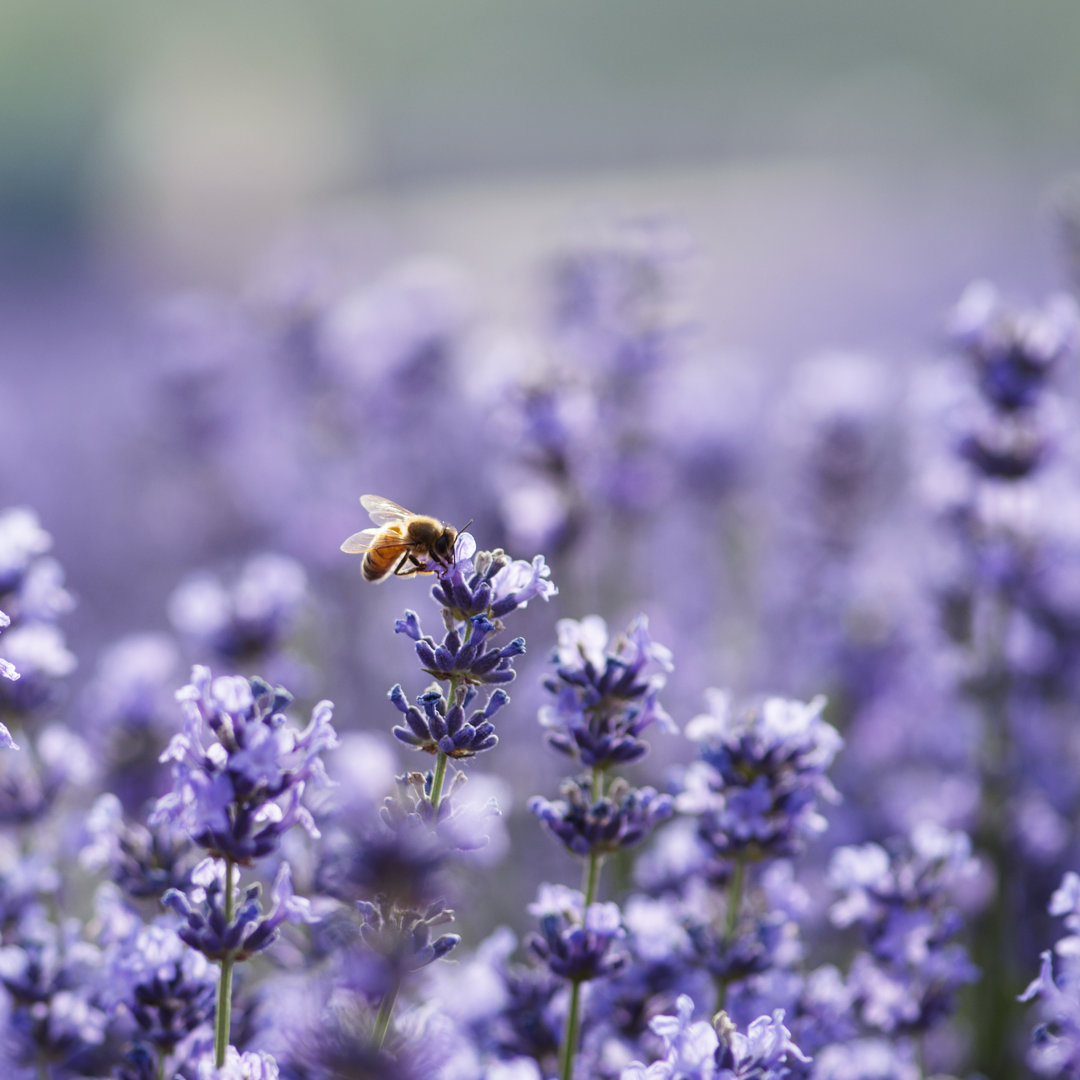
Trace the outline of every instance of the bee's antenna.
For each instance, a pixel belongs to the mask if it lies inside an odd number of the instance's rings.
[[[464,526],[457,530],[459,534],[467,530],[470,525],[472,524],[475,519],[470,519]]]

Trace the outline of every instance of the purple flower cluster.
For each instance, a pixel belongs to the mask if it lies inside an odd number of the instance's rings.
[[[331,722],[332,706],[325,701],[318,704],[303,732],[288,724],[283,712],[292,696],[261,681],[235,676],[212,678],[209,668],[195,667],[191,683],[178,696],[185,710],[185,731],[172,739],[161,760],[173,765],[174,790],[159,801],[150,819],[151,826],[162,825],[186,830],[193,840],[213,855],[245,864],[276,851],[286,830],[299,823],[313,838],[319,834],[310,812],[301,802],[307,785],[326,784],[327,778],[320,754],[336,745],[337,737]]]
[[[558,591],[550,581],[550,570],[540,555],[530,563],[510,559],[502,552],[477,552],[474,540],[467,532],[458,538],[452,564],[435,568],[440,572],[431,596],[442,606],[442,620],[447,629],[441,644],[422,632],[419,616],[409,609],[395,625],[395,631],[413,640],[423,671],[439,681],[410,704],[400,684],[391,687],[390,700],[405,718],[405,724],[392,729],[396,738],[420,750],[457,759],[470,757],[496,746],[498,739],[492,719],[510,700],[501,686],[516,678],[511,661],[525,653],[525,640],[520,636],[497,648],[490,640],[504,629],[503,619],[535,598],[548,599]],[[468,712],[481,687],[494,687],[481,707]],[[447,684],[446,692],[438,684]]]
[[[787,1060],[809,1061],[791,1040],[791,1034],[783,1024],[784,1012],[778,1009],[770,1016],[761,1016],[752,1022],[745,1033],[739,1031],[725,1014],[718,1014],[714,1025],[704,1020],[693,1021],[694,1002],[684,994],[677,1000],[675,1016],[657,1016],[651,1023],[651,1028],[664,1042],[664,1058],[647,1067],[635,1062],[622,1071],[621,1080],[752,1080],[780,1080],[791,1073]]]
[[[1045,950],[1042,954],[1039,974],[1020,997],[1021,1001],[1037,1001],[1040,1021],[1034,1032],[1027,1057],[1032,1069],[1042,1076],[1069,1077],[1080,1076],[1080,931],[1080,875],[1070,870],[1050,899],[1049,911],[1052,915],[1063,918],[1068,933],[1056,943],[1053,950]]]
[[[826,773],[842,743],[839,733],[823,719],[824,698],[807,703],[773,697],[738,711],[727,694],[712,690],[708,697],[709,712],[698,716],[687,727],[687,736],[699,744],[701,758],[688,768],[679,801],[681,810],[698,815],[700,835],[718,857],[749,860],[798,854],[807,843],[823,831],[826,823],[818,808],[819,802],[836,800],[837,794]]]
[[[544,680],[544,686],[556,700],[542,709],[539,717],[551,746],[588,767],[600,770],[636,761],[649,751],[641,734],[654,724],[666,731],[675,731],[674,723],[657,699],[666,680],[664,672],[671,670],[671,651],[650,639],[647,617],[638,616],[624,633],[610,643],[605,622],[596,615],[579,621],[561,619],[557,627],[558,642],[553,658],[555,673]]]
[[[592,800],[592,782],[586,777],[579,776],[563,783],[560,790],[565,798],[550,801],[538,796],[530,800],[529,809],[540,818],[547,829],[573,854],[586,857],[594,853],[608,855],[641,843],[659,822],[671,816],[674,809],[672,796],[658,793],[652,786],[634,790],[623,778],[616,779],[600,799]]]
[[[915,829],[908,843],[890,852],[876,843],[836,849],[830,864],[830,883],[841,895],[831,908],[831,918],[837,926],[859,925],[866,939],[866,952],[856,957],[849,980],[855,1008],[869,1028],[885,1033],[924,1033],[952,1014],[959,990],[979,977],[957,937],[964,925],[957,905],[967,882],[978,874],[968,837],[927,822]]]

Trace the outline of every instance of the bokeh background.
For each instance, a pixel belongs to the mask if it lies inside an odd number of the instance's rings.
[[[247,557],[270,550],[297,560],[310,594],[288,642],[300,700],[333,697],[340,728],[390,734],[389,684],[417,691],[425,680],[392,624],[406,605],[433,613],[421,582],[368,587],[338,544],[366,524],[356,497],[374,491],[459,525],[471,517],[481,548],[503,543],[517,558],[545,552],[561,595],[530,607],[513,630],[529,639],[494,771],[518,796],[552,792],[566,763],[537,754],[538,683],[557,617],[599,612],[617,625],[642,608],[677,658],[666,701],[680,723],[699,709],[704,687],[815,692],[814,657],[769,636],[780,624],[805,645],[835,598],[852,601],[843,543],[807,603],[792,553],[806,538],[798,466],[825,397],[859,415],[854,472],[874,490],[841,540],[863,556],[893,520],[914,523],[911,477],[874,442],[911,403],[903,377],[943,354],[944,316],[973,278],[989,278],[1023,302],[1075,286],[1075,207],[1080,204],[1080,6],[915,0],[899,4],[598,0],[528,4],[500,2],[205,5],[0,3],[0,505],[34,507],[77,601],[63,628],[78,664],[54,706],[78,730],[97,666],[115,641],[134,632],[169,631],[173,590],[197,570],[234,582]],[[645,258],[644,321],[665,354],[620,396],[620,361],[603,358],[575,384],[588,338],[552,300],[552,254],[611,239],[613,223],[632,222]],[[565,536],[531,546],[513,511],[530,417],[520,390],[548,371],[553,354],[561,364],[562,420],[580,440],[583,405],[598,422],[573,480],[590,500],[584,543]],[[873,558],[859,565],[871,618],[855,627],[856,660],[886,652],[913,589],[909,549],[884,577]],[[567,860],[549,844],[521,878],[461,918],[473,941],[497,920],[518,921],[539,876],[563,874]],[[855,793],[898,829],[945,791],[935,770],[923,787]],[[854,365],[794,366],[831,349],[871,359]],[[534,819],[508,814],[514,840],[541,848]],[[942,818],[963,826],[971,808],[939,806]],[[869,810],[839,841],[877,828]],[[654,780],[670,751],[658,736]],[[673,277],[652,295],[656,267]],[[877,764],[892,777],[891,746]]]
[[[90,624],[110,624],[109,601],[133,562],[152,566],[162,585],[126,599],[150,619],[181,568],[143,535],[139,513],[123,513],[123,441],[131,390],[153,363],[143,336],[151,304],[178,289],[241,291],[287,246],[318,235],[328,256],[353,258],[360,278],[407,254],[433,252],[453,259],[473,279],[484,315],[511,322],[535,315],[537,261],[578,227],[609,214],[668,212],[684,224],[703,255],[699,312],[709,336],[758,364],[778,364],[823,347],[885,348],[898,359],[932,342],[943,310],[970,278],[985,275],[1027,295],[1061,283],[1063,268],[1052,218],[1075,165],[1080,129],[1079,12],[1069,5],[911,2],[904,5],[596,2],[531,5],[464,0],[446,5],[369,3],[241,6],[53,5],[5,1],[0,12],[0,413],[6,450],[0,468],[3,501],[32,503],[54,533]]]

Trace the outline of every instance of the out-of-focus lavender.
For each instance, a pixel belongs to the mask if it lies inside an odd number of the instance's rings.
[[[910,366],[852,351],[811,352],[776,386],[716,362],[727,342],[711,340],[691,302],[702,253],[672,222],[618,221],[545,259],[533,323],[496,327],[464,270],[426,256],[372,273],[303,267],[237,295],[186,294],[161,302],[126,438],[125,480],[152,549],[180,569],[166,581],[133,564],[100,632],[54,553],[76,545],[26,506],[0,510],[0,1072],[26,1078],[374,1077],[506,1080],[970,1075],[1077,1074],[1080,998],[1074,971],[1080,752],[1075,723],[1080,633],[1080,463],[1074,401],[1077,308],[1065,293],[1031,307],[979,282],[959,297],[934,355]],[[357,495],[382,491],[459,532],[452,556],[417,560],[417,573],[370,585],[338,544],[364,525]]]

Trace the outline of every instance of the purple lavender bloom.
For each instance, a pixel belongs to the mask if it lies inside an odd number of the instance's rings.
[[[167,790],[168,775],[156,766],[162,750],[175,729],[175,696],[176,674],[180,668],[180,653],[174,641],[165,634],[147,633],[124,636],[104,651],[93,677],[80,698],[77,714],[107,769],[106,785],[123,799],[125,806],[134,812],[140,810],[147,800],[157,798]]]
[[[9,754],[0,758],[0,823],[25,824],[42,820],[57,803],[63,793],[73,790],[84,790],[98,779],[98,764],[84,741],[68,729],[57,725],[50,725],[35,738],[34,755],[19,756],[18,764],[13,766]]]
[[[505,1059],[524,1057],[543,1063],[554,1062],[558,1053],[565,1006],[561,993],[564,983],[545,966],[514,964],[510,958],[517,948],[517,939],[508,927],[500,927],[479,945],[473,954],[450,966],[429,970],[428,985],[437,1000],[441,1000],[452,1019],[468,1032],[479,1050],[490,1057]]]
[[[467,714],[467,710],[478,691],[471,685],[459,701],[447,707],[447,700],[437,687],[429,688],[417,698],[417,704],[410,705],[400,685],[396,683],[389,693],[390,700],[405,717],[406,725],[393,727],[393,733],[400,741],[432,754],[441,751],[453,758],[467,758],[494,747],[499,742],[490,719],[509,702],[509,697],[500,689],[493,693],[484,707]]]
[[[864,1038],[832,1043],[814,1055],[813,1080],[919,1080],[924,1074],[910,1049],[883,1038]]]
[[[585,857],[594,854],[608,854],[635,846],[643,841],[659,822],[671,816],[674,810],[671,796],[658,793],[653,787],[633,788],[622,778],[617,778],[602,797],[594,801],[591,794],[592,780],[588,775],[565,781],[559,788],[564,798],[553,802],[538,796],[530,800],[528,807],[571,853]]]
[[[808,1059],[791,1040],[790,1032],[783,1024],[784,1010],[775,1010],[771,1016],[761,1016],[751,1022],[745,1035],[737,1031],[733,1024],[721,1025],[718,1033],[721,1045],[718,1055],[718,1080],[765,1080],[770,1077],[782,1078],[789,1073],[788,1060],[797,1060],[805,1063]]]
[[[830,911],[836,926],[861,925],[869,950],[855,959],[849,980],[860,1014],[869,1026],[885,1033],[926,1031],[952,1012],[958,990],[978,977],[963,947],[953,941],[963,924],[954,899],[963,882],[978,873],[967,836],[927,822],[913,830],[909,843],[890,852],[875,843],[835,850],[829,869],[830,883],[843,894]]]
[[[52,545],[52,538],[41,526],[35,513],[27,508],[13,508],[0,512],[0,602],[4,608],[0,628],[10,627],[4,638],[6,659],[0,663],[0,702],[17,713],[27,716],[55,702],[59,682],[74,670],[76,661],[56,623],[58,617],[72,609],[75,601],[63,586],[63,572],[58,561],[45,554]]]
[[[9,835],[0,840],[0,925],[11,926],[19,923],[42,903],[55,904],[62,885],[62,877],[50,851],[21,852],[15,842],[14,830],[8,830]]]
[[[3,639],[9,663],[18,671],[20,678],[16,681],[0,682],[1,700],[12,710],[25,717],[51,704],[56,700],[59,682],[71,674],[77,666],[76,658],[67,646],[63,633],[58,626],[46,622],[26,621],[10,627]]]
[[[604,231],[593,240],[566,249],[552,259],[550,273],[553,323],[560,343],[578,363],[599,367],[607,378],[634,379],[663,366],[686,335],[688,320],[678,292],[675,270],[686,261],[689,249],[687,238],[670,224],[657,218],[626,221]]]
[[[280,864],[271,889],[272,904],[269,911],[263,916],[259,900],[261,886],[257,883],[249,886],[238,900],[232,921],[225,918],[223,864],[209,857],[192,874],[193,886],[187,894],[171,888],[161,901],[180,916],[179,938],[211,960],[233,959],[244,960],[275,943],[282,922],[307,923],[317,921],[309,901],[294,894],[289,863]]]
[[[59,615],[71,610],[74,600],[63,586],[63,575],[58,563],[46,554],[52,545],[52,537],[41,526],[36,514],[30,509],[18,507],[0,512],[0,597],[4,597],[4,609],[14,622],[31,621],[52,622]]]
[[[279,1080],[279,1070],[276,1062],[270,1055],[264,1052],[246,1051],[242,1053],[232,1046],[226,1048],[226,1057],[224,1065],[219,1068],[214,1065],[212,1060],[203,1060],[199,1062],[195,1080]]]
[[[9,943],[0,948],[0,982],[9,998],[5,1023],[0,1031],[0,1052],[7,1063],[30,1067],[48,1059],[74,1075],[82,1075],[81,1066],[90,1062],[106,1035],[106,1016],[100,1002],[101,952],[83,938],[80,924],[71,918],[53,924],[40,909],[30,912],[4,937]]]
[[[1080,313],[1074,300],[1065,294],[1052,296],[1041,310],[1014,311],[1008,307],[996,289],[987,281],[976,281],[967,288],[951,314],[948,329],[952,342],[966,353],[974,363],[981,393],[999,409],[1009,411],[1027,408],[1036,402],[1053,370],[1075,346],[1080,325]]]
[[[432,937],[432,930],[451,921],[454,913],[440,900],[435,900],[422,911],[379,897],[377,902],[359,901],[356,906],[361,918],[360,937],[383,970],[378,978],[365,975],[364,988],[372,997],[380,997],[392,987],[400,985],[402,978],[444,957],[460,943],[460,935],[451,933]],[[370,969],[370,957],[361,957],[361,968]]]
[[[622,635],[609,644],[607,626],[599,616],[588,616],[580,622],[566,618],[557,623],[558,644],[552,658],[557,670],[543,681],[544,688],[555,697],[555,703],[541,708],[538,720],[548,731],[548,742],[562,753],[579,759],[584,765],[600,769],[637,760],[646,754],[649,748],[640,735],[654,723],[667,731],[675,731],[674,723],[657,700],[667,677],[656,670],[646,675],[645,668],[653,663],[666,672],[672,669],[670,650],[650,639],[647,617],[640,614]]]
[[[432,589],[432,595],[456,623],[466,623],[475,616],[486,616],[501,628],[500,620],[518,608],[526,607],[530,600],[538,597],[546,601],[557,594],[557,588],[550,580],[550,570],[542,555],[535,556],[531,563],[521,560],[512,560],[501,550],[477,552],[475,541],[469,533],[461,533],[456,543],[453,563],[448,567],[435,567],[439,579]]]
[[[116,743],[162,739],[166,733],[166,725],[173,726],[175,693],[168,689],[180,665],[179,651],[170,637],[164,634],[146,633],[125,636],[105,650],[85,694],[80,712],[97,739],[109,739]],[[118,746],[110,746],[110,752],[135,757],[131,750]]]
[[[701,904],[687,903],[683,917],[683,923],[691,945],[690,954],[694,963],[725,984],[783,967],[784,953],[790,949],[794,924],[784,912],[774,910],[758,915],[736,927],[734,933],[730,933],[714,919],[704,915]]]
[[[185,832],[160,824],[152,831],[139,823],[125,819],[121,802],[113,793],[104,793],[95,801],[85,819],[84,842],[79,854],[79,862],[86,869],[95,873],[103,871],[131,898],[162,897],[170,888],[185,891],[190,887],[194,861],[194,845]]]
[[[650,1027],[663,1042],[664,1058],[649,1067],[637,1061],[631,1064],[621,1073],[621,1080],[705,1080],[716,1076],[716,1059],[720,1044],[716,1030],[707,1020],[693,1021],[695,1006],[690,996],[684,994],[677,999],[675,1016],[661,1015],[651,1020]]]
[[[622,968],[628,960],[627,954],[615,944],[626,936],[618,906],[612,903],[594,903],[585,908],[583,893],[560,885],[542,884],[537,899],[527,909],[540,921],[540,933],[529,936],[526,947],[557,976],[578,983],[610,975]]]
[[[175,590],[169,602],[170,619],[180,634],[190,641],[197,655],[208,655],[228,664],[249,663],[279,649],[295,625],[307,591],[306,575],[301,565],[287,556],[269,553],[253,557],[244,564],[235,582],[228,588],[210,574],[201,573],[189,577]]]
[[[321,757],[323,751],[336,745],[331,703],[324,701],[315,706],[308,726],[302,732],[287,724],[282,711],[291,701],[289,694],[258,679],[248,680],[239,676],[212,678],[208,667],[194,667],[191,684],[177,694],[185,713],[185,732],[174,737],[160,760],[173,762],[173,792],[160,799],[150,819],[151,828],[163,823],[185,829],[194,840],[213,854],[245,864],[276,850],[285,831],[298,823],[313,837],[319,836],[313,817],[301,801],[307,782],[319,787],[328,783]]]
[[[102,1004],[126,1022],[128,1039],[153,1046],[160,1058],[170,1054],[196,1030],[207,1025],[213,1017],[217,973],[205,956],[183,944],[170,916],[145,926],[136,920],[106,945],[104,960],[105,991]]]
[[[826,822],[817,807],[821,800],[835,801],[838,797],[826,773],[842,743],[840,735],[820,716],[825,700],[819,697],[808,703],[774,697],[736,712],[728,695],[715,690],[707,693],[709,712],[696,717],[687,727],[687,736],[700,744],[701,760],[690,765],[675,806],[682,812],[699,816],[699,834],[714,852],[725,858],[793,856],[824,830]]]
[[[694,1001],[687,995],[681,995],[676,1004],[676,1016],[657,1016],[649,1026],[664,1042],[664,1058],[650,1066],[635,1061],[623,1071],[620,1080],[781,1080],[790,1073],[789,1061],[805,1062],[809,1060],[792,1041],[790,1032],[783,1024],[784,1010],[777,1010],[770,1016],[760,1016],[750,1024],[745,1034],[739,1031],[725,1013],[718,1014],[714,1026],[705,1020],[693,1021]]]
[[[525,652],[525,640],[519,636],[501,649],[485,648],[487,638],[502,626],[481,613],[468,618],[467,631],[464,635],[455,628],[448,629],[442,644],[438,644],[430,637],[422,634],[417,614],[407,610],[405,617],[395,625],[396,632],[405,634],[416,642],[416,651],[425,672],[442,681],[454,680],[463,685],[500,684],[512,681],[516,675],[511,666],[511,660]]]
[[[444,1080],[502,1076],[497,1068],[482,1068],[471,1039],[460,1024],[431,1004],[399,1010],[393,1029],[379,1048],[372,1038],[374,1014],[367,1000],[340,982],[313,987],[308,977],[283,1005],[288,1011],[280,1019],[286,1024],[295,1023],[298,1012],[312,1014],[310,1021],[298,1030],[277,1053],[286,1074],[319,1080],[353,1077],[365,1080]]]
[[[326,893],[351,905],[361,898],[373,899],[380,897],[406,908],[424,909],[446,896],[445,866],[452,847],[440,833],[440,826],[453,815],[453,799],[449,795],[434,812],[423,794],[425,778],[417,774],[398,778],[398,796],[387,798],[375,817],[350,823],[338,822],[328,838],[317,873],[318,886]]]
[[[670,1011],[679,995],[687,994],[695,1000],[711,999],[715,994],[715,986],[707,972],[696,966],[692,944],[684,924],[682,906],[672,898],[654,899],[631,893],[623,905],[623,924],[627,932],[624,943],[630,958],[627,964],[612,977],[590,984],[585,1031],[585,1048],[603,1048],[605,1062],[615,1063],[614,1047],[619,1046],[623,1065],[652,1044],[648,1032],[650,1019],[661,1013]]]
[[[1018,999],[1025,1002],[1037,1000],[1040,1021],[1034,1032],[1027,1056],[1028,1063],[1039,1075],[1071,1078],[1080,1077],[1080,875],[1069,870],[1051,898],[1049,910],[1052,915],[1063,917],[1068,934],[1058,940],[1053,949],[1042,952],[1040,972]],[[1054,953],[1057,953],[1058,969],[1055,974]]]
[[[492,647],[490,639],[505,628],[501,619],[538,596],[546,600],[557,591],[548,579],[550,572],[541,555],[529,563],[509,560],[502,551],[476,553],[474,539],[467,532],[458,536],[453,563],[447,566],[432,564],[438,578],[431,595],[443,605],[442,620],[447,629],[441,644],[423,633],[417,613],[407,610],[394,629],[414,641],[418,658],[425,671],[450,687],[446,694],[434,685],[410,704],[400,684],[390,689],[390,699],[406,721],[392,730],[397,739],[420,750],[439,755],[438,767],[441,771],[447,758],[467,758],[494,747],[498,741],[492,719],[510,700],[500,685],[515,679],[511,661],[525,651],[525,640],[519,637],[502,647]],[[485,703],[469,713],[480,686],[492,687]],[[441,797],[441,772],[437,801]]]

